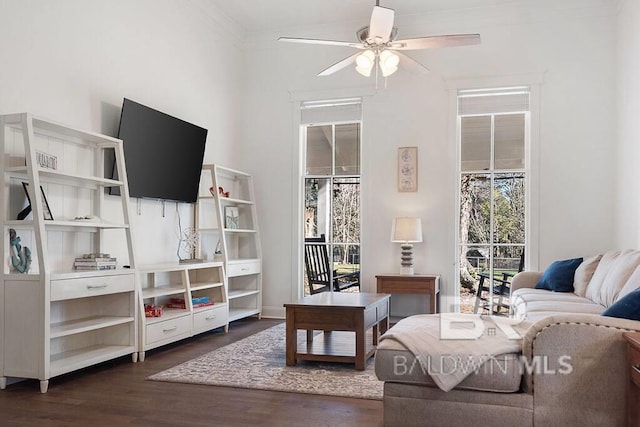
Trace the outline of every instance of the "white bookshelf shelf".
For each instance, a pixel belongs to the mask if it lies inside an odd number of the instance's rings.
[[[135,321],[135,317],[98,316],[97,316],[60,322],[51,325],[51,338],[56,338],[108,327],[133,322]]]

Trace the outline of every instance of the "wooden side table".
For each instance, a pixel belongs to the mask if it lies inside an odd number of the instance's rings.
[[[419,314],[428,313],[439,313],[440,309],[439,299],[440,287],[440,275],[424,275],[420,274],[412,275],[388,274],[376,275],[377,283],[377,292],[391,294],[425,294],[430,296],[429,306],[425,308],[424,312]]]
[[[629,379],[627,391],[627,414],[628,412],[627,425],[630,427],[640,427],[640,333],[636,332],[628,332],[623,334],[627,342],[627,361],[629,369]]]

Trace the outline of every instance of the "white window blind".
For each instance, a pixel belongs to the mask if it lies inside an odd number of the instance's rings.
[[[362,120],[362,98],[349,98],[347,99],[326,100],[318,101],[309,101],[301,102],[300,106],[301,114],[301,125],[305,125],[344,122],[353,122]]]
[[[525,87],[519,87],[515,88],[504,88],[481,90],[476,90],[460,91],[458,95],[458,114],[462,116],[467,115],[472,115],[498,113],[524,112],[530,110],[530,95],[529,88]]]

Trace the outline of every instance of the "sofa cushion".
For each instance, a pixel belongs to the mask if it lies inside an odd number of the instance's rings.
[[[578,267],[575,272],[574,277],[574,281],[573,285],[575,294],[582,297],[585,297],[587,287],[592,278],[595,271],[602,257],[602,253],[585,259]]]
[[[606,308],[598,304],[593,303],[590,299],[576,295],[573,293],[565,293],[551,292],[547,290],[526,288],[522,288],[512,292],[510,304],[512,315],[517,319],[521,319],[534,320],[542,317],[538,315],[540,312],[551,313],[574,313],[599,314]]]
[[[583,258],[573,258],[575,259],[570,259],[553,262],[544,272],[541,278],[535,286],[536,289],[544,289],[559,292],[573,292],[574,274],[579,265],[583,262]]]
[[[589,300],[583,301],[564,301],[564,299],[556,298],[555,300],[543,301],[531,301],[526,303],[526,311],[527,315],[539,311],[548,311],[558,313],[600,314],[606,309],[606,308]],[[574,297],[581,298],[576,296],[574,296]]]
[[[549,290],[530,288],[522,288],[513,292],[512,297],[514,299],[519,299],[521,298],[527,301],[555,301],[560,300],[564,301],[587,302],[592,302],[588,298],[579,296],[573,293],[556,293],[548,291]]]
[[[627,295],[640,287],[640,266],[638,266],[631,275],[628,279],[626,283],[619,292],[615,301],[616,302]]]
[[[390,382],[409,383],[438,388],[438,385],[434,382],[429,373],[424,371],[420,364],[413,354],[401,344],[394,340],[384,340],[379,342],[375,355],[375,371],[378,378],[382,381]],[[490,359],[479,367],[474,374],[470,375],[454,388],[458,389],[501,392],[516,392],[520,390],[521,376],[520,354],[504,354]],[[434,367],[435,371],[439,367]]]
[[[622,318],[633,320],[640,320],[640,289],[637,289],[622,298],[605,310],[602,314],[604,316]]]
[[[622,251],[612,251],[605,253],[600,261],[586,290],[585,296],[595,302],[606,307],[611,306],[617,299],[620,292],[626,284],[640,264],[640,251],[636,250],[624,250]]]

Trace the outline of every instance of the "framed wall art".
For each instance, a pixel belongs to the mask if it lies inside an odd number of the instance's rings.
[[[28,190],[28,183],[22,181],[22,185],[27,198],[28,204],[18,215],[17,218],[19,220],[24,220],[29,214],[32,210],[31,201]],[[40,187],[42,196],[44,215],[44,220],[52,220],[54,219],[47,201],[46,196],[43,189],[41,185]]]
[[[417,161],[418,151],[418,147],[400,147],[398,150],[398,169],[397,173],[398,187],[398,192],[416,192],[418,185],[418,165]]]
[[[228,206],[224,208],[225,216],[225,228],[230,229],[239,229],[239,212],[238,207]]]

